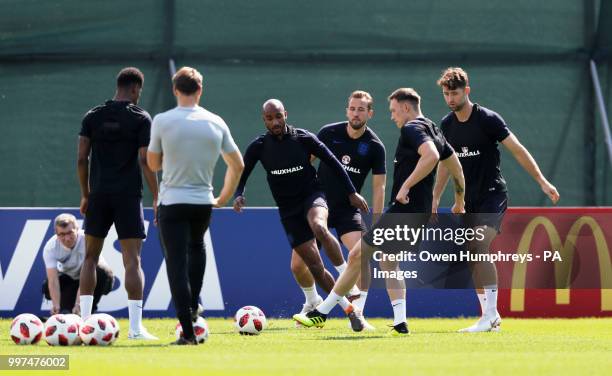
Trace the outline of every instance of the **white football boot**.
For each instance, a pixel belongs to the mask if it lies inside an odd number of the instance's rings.
[[[488,332],[499,332],[501,329],[501,324],[502,320],[498,312],[494,315],[484,315],[473,325],[469,327],[458,330],[458,332],[463,333]]]

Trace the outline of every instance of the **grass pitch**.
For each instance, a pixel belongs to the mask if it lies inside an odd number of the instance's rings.
[[[241,336],[234,332],[231,320],[210,318],[208,322],[211,332],[208,342],[202,345],[187,347],[170,347],[166,345],[174,339],[174,319],[151,319],[144,322],[150,332],[160,337],[159,341],[130,341],[126,339],[127,320],[119,320],[122,330],[119,340],[111,347],[52,347],[43,342],[33,346],[15,346],[8,335],[10,320],[0,320],[0,354],[28,354],[33,355],[66,354],[70,356],[70,371],[0,371],[0,375],[131,375],[142,376],[165,375],[250,375],[254,374],[331,375],[339,376],[368,374],[385,375],[556,375],[609,375],[612,370],[612,319],[504,319],[501,333],[459,334],[455,330],[473,323],[474,319],[410,319],[409,323],[412,335],[400,338],[387,336],[387,319],[369,319],[378,331],[365,333],[354,333],[348,329],[346,320],[336,319],[329,320],[324,329],[295,329],[292,320],[270,320],[267,331],[258,336]]]

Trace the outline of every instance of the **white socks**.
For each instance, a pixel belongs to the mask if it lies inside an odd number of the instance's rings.
[[[404,299],[398,299],[391,301],[391,303],[393,308],[394,318],[394,322],[393,324],[394,326],[404,322],[406,322],[406,300]]]
[[[320,313],[327,314],[332,310],[334,306],[342,301],[346,300],[346,303],[350,304],[347,299],[343,297],[338,295],[332,291],[322,303],[316,308]]]
[[[481,315],[483,315],[485,311],[486,307],[486,298],[485,293],[477,293],[477,295],[480,305],[481,311]]]
[[[93,299],[94,299],[93,295],[80,295],[80,303],[81,317],[84,321],[85,320],[90,316],[91,316],[93,303]]]
[[[334,267],[337,271],[340,276],[343,273],[347,266],[347,263],[345,262],[344,261],[341,265],[335,266]]]
[[[141,332],[142,320],[142,314],[143,300],[129,300],[128,298],[128,302],[129,322],[130,332],[137,334]]]
[[[301,287],[302,290],[304,294],[306,300],[306,304],[311,305],[315,304],[317,303],[318,293],[314,284],[310,287]]]
[[[356,299],[352,302],[353,305],[363,312],[364,310],[365,305],[368,293],[368,291],[365,291],[361,290],[360,293],[360,297]]]
[[[496,285],[493,285],[484,287],[485,293],[485,309],[482,315],[495,316],[497,313],[497,301],[498,291]]]

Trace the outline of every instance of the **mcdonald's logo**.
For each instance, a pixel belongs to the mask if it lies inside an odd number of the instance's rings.
[[[564,262],[555,264],[555,281],[557,286],[555,300],[557,305],[565,305],[570,304],[570,289],[558,287],[569,286],[574,255],[576,251],[576,241],[581,230],[585,225],[590,228],[594,238],[599,268],[601,293],[601,311],[612,311],[612,264],[608,245],[603,231],[595,219],[590,216],[581,216],[573,223],[567,234],[565,242],[562,241],[556,227],[547,217],[537,216],[530,221],[523,232],[517,248],[517,253],[525,254],[529,251],[534,233],[539,225],[544,228],[550,241],[553,250],[560,250]],[[514,266],[512,277],[512,288],[510,294],[510,311],[522,313],[525,309],[525,291],[527,264],[517,262]]]

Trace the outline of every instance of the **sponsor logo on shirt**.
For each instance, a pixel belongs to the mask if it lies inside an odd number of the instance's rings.
[[[343,157],[342,155],[341,161],[343,165],[343,167],[346,171],[351,172],[357,174],[361,174],[360,170],[357,168],[349,166],[351,159],[349,155],[344,155]]]
[[[459,158],[472,157],[481,155],[479,150],[472,151],[469,151],[468,147],[462,147],[460,153],[456,153]]]
[[[272,170],[269,172],[273,175],[283,175],[297,172],[302,170],[305,168],[302,166],[295,166],[297,167],[293,167],[285,169]]]

